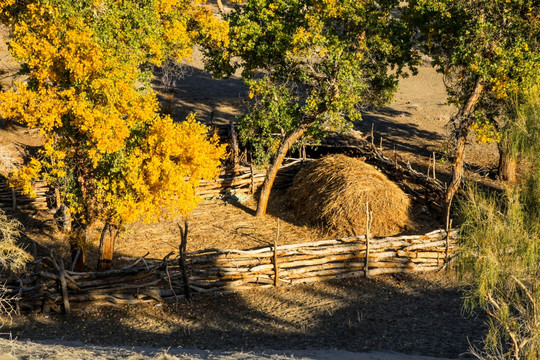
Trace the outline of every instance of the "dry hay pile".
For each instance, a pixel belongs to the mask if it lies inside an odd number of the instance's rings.
[[[313,162],[304,168],[297,174],[291,187],[288,191],[288,204],[298,219],[312,225],[321,226],[332,234],[341,235],[363,235],[366,231],[366,202],[373,215],[372,225],[370,233],[374,236],[388,236],[398,234],[409,222],[409,214],[410,201],[408,197],[400,188],[377,169],[359,159],[349,157],[342,155],[334,155],[325,157]]]

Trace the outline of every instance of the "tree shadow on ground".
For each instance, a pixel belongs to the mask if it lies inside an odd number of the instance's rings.
[[[468,318],[462,315],[459,288],[443,274],[429,275],[408,275],[381,276],[369,279],[359,277],[291,287],[254,290],[240,294],[216,295],[196,295],[192,302],[181,302],[176,306],[168,306],[155,303],[141,306],[94,308],[87,307],[76,312],[73,316],[31,314],[27,318],[19,319],[7,330],[20,338],[77,340],[99,344],[143,345],[208,349],[245,350],[272,349],[334,349],[354,351],[388,350],[411,354],[418,354],[453,358],[468,351],[470,343],[477,346],[483,335],[483,317],[477,314]]]
[[[160,79],[159,74],[153,82],[153,87],[158,90],[158,99],[164,111],[173,117],[176,121],[182,121],[189,113],[195,113],[198,120],[205,122],[209,125],[213,125],[228,124],[231,120],[235,121],[237,116],[241,115],[240,110],[243,106],[243,102],[247,96],[247,88],[241,78],[237,76],[233,76],[227,79],[216,79],[206,72],[191,65],[185,65],[185,75],[182,79],[177,79],[176,84],[171,90],[166,92],[160,84]]]
[[[421,129],[419,125],[412,122],[404,123],[393,121],[391,117],[404,116],[410,117],[411,113],[398,111],[387,107],[376,111],[363,114],[363,120],[355,123],[355,128],[368,135],[373,127],[374,139],[374,143],[379,146],[382,137],[384,148],[401,152],[405,152],[419,156],[423,156],[427,157],[431,156],[433,149],[427,147],[428,143],[445,140],[445,137],[437,133]]]

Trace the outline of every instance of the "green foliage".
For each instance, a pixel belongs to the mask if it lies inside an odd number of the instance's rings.
[[[504,136],[511,145],[511,150],[514,155],[526,158],[533,162],[539,162],[537,155],[540,151],[540,84],[536,79],[536,85],[529,88],[523,89],[520,93],[509,100],[509,107],[510,111],[506,121],[506,125],[504,129]]]
[[[498,141],[496,121],[500,115],[505,115],[509,112],[507,99],[513,96],[525,87],[531,86],[540,70],[539,46],[540,42],[540,8],[536,0],[521,0],[517,1],[499,0],[484,1],[468,0],[412,0],[405,18],[420,30],[419,42],[423,51],[433,57],[435,66],[444,74],[450,101],[461,107],[471,94],[478,78],[482,79],[485,89],[477,107],[477,125],[475,129],[480,136],[480,140],[485,142]]]
[[[243,68],[243,74],[250,88],[251,105],[249,110],[240,120],[242,142],[251,144],[258,160],[263,161],[268,159],[291,133],[302,126],[309,126],[307,137],[322,138],[328,129],[337,130],[347,129],[350,121],[360,120],[360,107],[367,105],[380,105],[389,101],[396,89],[397,79],[406,64],[414,64],[417,59],[411,54],[411,34],[405,24],[390,14],[399,6],[399,1],[337,1],[313,2],[305,0],[247,0],[227,17],[230,23],[230,43],[228,55],[239,59],[233,66]],[[389,73],[389,67],[394,67],[396,71]]]
[[[479,306],[487,312],[489,318],[487,335],[485,341],[484,357],[496,359],[537,359],[540,355],[540,327],[538,322],[540,298],[540,289],[538,280],[540,275],[540,230],[536,224],[538,217],[532,217],[524,204],[525,200],[518,191],[509,191],[503,196],[483,193],[469,189],[468,200],[462,203],[460,210],[465,220],[461,233],[461,242],[460,271],[471,284],[466,294],[466,307],[470,309]],[[532,201],[537,209],[540,204],[538,197]],[[536,181],[534,190],[538,192],[540,183]],[[532,199],[528,198],[529,206]]]
[[[538,220],[540,216],[540,162],[535,151],[540,145],[538,134],[538,103],[534,97],[528,97],[528,101],[522,105],[517,107],[519,119],[515,121],[523,125],[520,131],[522,155],[529,151],[531,162],[529,170],[522,183],[513,187],[508,187],[503,194],[487,194],[470,187],[467,200],[461,203],[460,212],[464,222],[461,233],[460,271],[469,280],[471,285],[466,297],[466,306],[470,309],[478,305],[486,310],[489,317],[488,330],[483,357],[495,359],[538,359],[540,355],[540,282],[540,224]]]

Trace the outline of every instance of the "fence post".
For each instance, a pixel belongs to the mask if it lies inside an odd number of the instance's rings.
[[[16,194],[15,188],[11,188],[12,196],[12,206],[13,212],[15,212],[17,207],[17,203]]]
[[[369,209],[369,204],[370,203],[366,202],[366,252],[365,263],[364,267],[365,277],[369,277],[369,250],[370,240],[369,236],[372,223],[372,213]]]
[[[181,242],[179,246],[179,259],[178,259],[182,274],[184,289],[184,294],[186,299],[191,299],[191,294],[190,287],[189,278],[186,265],[186,251],[188,235],[188,222],[186,219],[184,222],[184,229],[178,222],[177,225],[180,231],[181,237]]]
[[[446,229],[446,240],[445,257],[445,261],[446,265],[448,263],[449,249],[450,234],[452,226],[452,223],[453,219],[449,219]]]
[[[251,180],[250,185],[249,192],[252,196],[253,195],[255,191],[254,178],[254,169],[253,164],[254,163],[250,162],[250,170],[251,174],[250,179]]]
[[[280,228],[279,217],[277,220],[277,233],[276,237],[274,241],[273,253],[274,273],[274,286],[277,287],[279,286],[279,273],[278,260],[277,249],[280,232]]]

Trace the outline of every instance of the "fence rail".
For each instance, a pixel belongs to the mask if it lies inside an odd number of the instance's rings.
[[[4,211],[27,210],[31,209],[36,210],[47,210],[47,195],[49,188],[45,181],[39,181],[34,183],[33,188],[36,196],[32,197],[22,194],[21,190],[10,187],[5,180],[0,180],[0,208]]]
[[[234,292],[263,287],[285,286],[345,277],[430,271],[441,269],[455,253],[457,244],[457,229],[449,232],[439,230],[421,235],[410,235],[369,239],[369,248],[364,236],[288,245],[264,247],[244,250],[234,249],[209,249],[186,253],[190,290],[195,293]],[[11,299],[19,308],[65,311],[69,311],[71,303],[102,302],[117,304],[132,304],[151,301],[169,301],[185,297],[183,277],[177,259],[170,259],[172,253],[160,261],[151,261],[141,258],[125,268],[101,272],[76,272],[65,270],[63,260],[52,255],[35,261],[33,272],[17,280],[10,280],[0,292],[0,299]],[[366,261],[370,265],[366,275]]]

